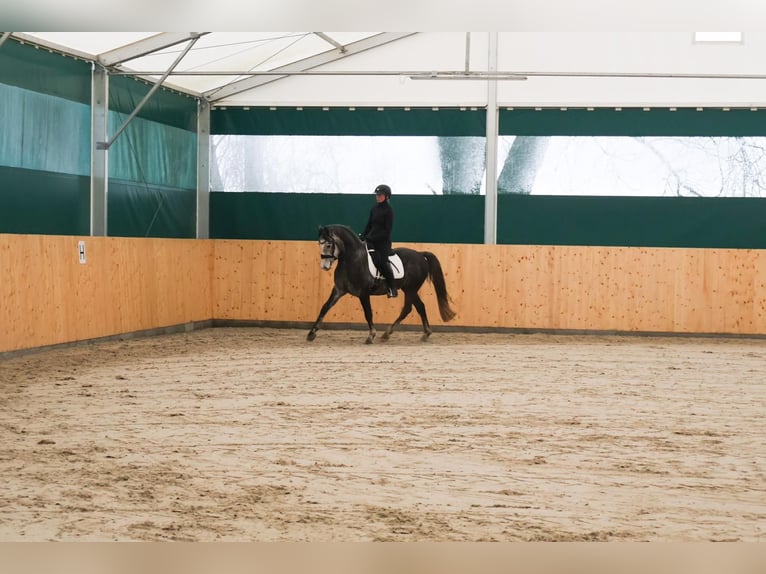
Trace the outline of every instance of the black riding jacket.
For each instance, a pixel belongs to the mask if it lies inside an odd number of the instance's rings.
[[[388,245],[390,248],[394,215],[393,210],[387,200],[377,204],[371,208],[368,222],[364,230],[360,236],[370,243],[376,245]]]

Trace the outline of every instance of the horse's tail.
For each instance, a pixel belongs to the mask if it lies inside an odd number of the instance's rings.
[[[440,315],[443,321],[447,322],[454,318],[457,313],[449,306],[450,299],[446,287],[444,275],[438,258],[432,252],[422,252],[428,264],[429,274],[429,278],[433,283],[437,297]]]

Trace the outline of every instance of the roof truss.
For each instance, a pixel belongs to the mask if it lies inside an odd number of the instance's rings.
[[[344,46],[333,38],[323,32],[314,32],[314,34],[335,47],[342,52],[345,52],[346,50],[345,46]]]
[[[97,59],[99,63],[105,67],[111,67],[152,53],[178,44],[186,41],[196,39],[210,32],[165,32],[147,38],[115,49],[98,55]]]
[[[340,60],[355,54],[411,36],[418,33],[410,32],[406,33],[382,33],[349,44],[338,49],[328,51],[270,70],[268,76],[255,76],[235,81],[224,86],[207,91],[202,94],[204,98],[213,103],[232,96],[287,77],[290,73],[303,72]],[[274,75],[274,72],[284,72],[284,75]],[[331,41],[324,37],[325,41]]]

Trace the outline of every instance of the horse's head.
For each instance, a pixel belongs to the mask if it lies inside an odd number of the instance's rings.
[[[320,264],[323,270],[328,271],[332,268],[333,264],[338,258],[340,254],[340,243],[337,237],[333,234],[331,230],[326,227],[319,227],[319,241],[321,261]]]

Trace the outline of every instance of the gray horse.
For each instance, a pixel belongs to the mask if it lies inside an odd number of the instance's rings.
[[[372,343],[376,335],[369,296],[387,294],[385,280],[373,278],[369,270],[365,243],[349,227],[342,225],[328,225],[319,228],[319,241],[322,269],[329,271],[337,260],[334,278],[334,287],[307,336],[308,341],[314,341],[320,324],[329,310],[347,293],[360,299],[369,330],[366,344]],[[396,287],[404,293],[404,304],[400,315],[387,329],[382,336],[384,340],[390,336],[396,327],[410,312],[414,306],[422,320],[424,333],[422,340],[426,341],[432,332],[427,317],[425,306],[417,292],[428,277],[432,281],[437,297],[441,318],[446,322],[454,318],[455,312],[450,307],[442,268],[436,256],[429,252],[420,252],[406,248],[397,248],[392,251],[399,256],[403,264],[404,276],[395,281]]]

